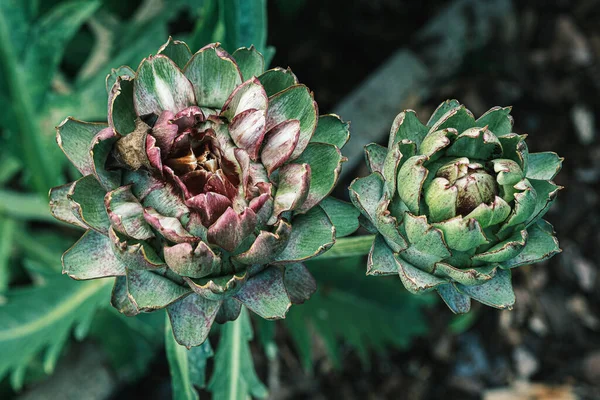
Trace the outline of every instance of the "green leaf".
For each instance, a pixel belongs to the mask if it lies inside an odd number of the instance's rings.
[[[126,77],[117,77],[115,83],[110,89],[108,102],[109,106],[108,115],[108,120],[111,127],[118,133],[124,136],[133,132],[136,128],[136,120],[137,116],[135,111],[133,94],[134,82]]]
[[[317,118],[317,111],[313,96],[309,89],[303,85],[294,85],[274,95],[269,98],[269,107],[267,111],[267,131],[279,124],[290,119],[297,119],[300,123],[300,133],[297,145],[290,157],[290,161],[301,155],[308,144],[313,135],[316,126]]]
[[[480,285],[470,286],[459,284],[455,284],[459,291],[484,304],[493,307],[501,309],[511,309],[515,301],[515,296],[511,282],[511,271],[507,270],[499,269],[494,277],[488,281]]]
[[[447,100],[440,104],[436,109],[432,115],[427,123],[427,127],[431,128],[442,116],[452,109],[459,107],[461,105],[457,100],[453,99],[451,100]]]
[[[476,126],[475,120],[471,112],[463,105],[459,106],[459,107],[451,109],[445,114],[430,128],[430,132],[434,132],[440,130],[448,128],[455,128],[459,134],[470,128],[472,128]]]
[[[223,106],[226,101],[235,88],[242,83],[242,78],[239,70],[237,66],[231,58],[224,54],[222,49],[213,45],[204,48],[194,54],[184,69],[184,73],[187,78],[192,83],[197,105],[201,107],[207,107],[219,109]]]
[[[375,235],[367,235],[363,236],[359,236],[337,239],[334,245],[326,252],[318,256],[318,260],[330,259],[331,258],[341,258],[361,256],[368,254],[371,248]]]
[[[245,81],[253,77],[258,77],[264,72],[265,62],[263,55],[256,50],[252,45],[249,49],[244,47],[237,49],[232,55],[239,67],[242,76],[242,80]]]
[[[284,318],[292,304],[286,287],[284,284],[284,279],[283,270],[276,267],[270,267],[252,277],[244,284],[239,292],[233,296],[249,309],[263,318],[271,320]]]
[[[342,344],[346,344],[356,351],[364,365],[369,365],[370,350],[384,351],[387,346],[403,349],[407,348],[413,339],[427,333],[427,318],[423,312],[424,308],[436,301],[435,297],[430,295],[414,296],[403,290],[396,278],[372,278],[364,275],[364,260],[358,257],[332,260],[314,260],[307,263],[311,272],[319,283],[319,288],[310,301],[299,307],[292,307],[285,321],[293,340],[298,347],[304,366],[309,368],[312,364],[309,339],[314,331],[325,343],[327,354],[338,369],[341,363],[340,351]]]
[[[189,48],[185,42],[174,40],[170,36],[168,40],[160,49],[157,54],[163,54],[171,59],[182,71],[186,64],[192,56],[192,54]]]
[[[335,241],[335,229],[326,213],[319,207],[315,207],[305,214],[296,216],[292,221],[292,232],[286,247],[276,258],[276,262],[302,261],[316,256],[324,252],[332,246]]]
[[[50,213],[47,200],[43,197],[32,193],[23,193],[0,189],[0,213],[19,219],[26,220],[32,220],[46,222],[57,222]]]
[[[497,136],[503,136],[511,133],[513,125],[513,121],[510,115],[511,107],[500,107],[496,106],[484,113],[476,122],[476,126],[481,127],[488,126],[488,129],[493,132]]]
[[[409,158],[402,166],[398,172],[397,179],[397,183],[398,194],[407,207],[415,215],[420,215],[420,212],[422,192],[423,185],[427,177],[429,172],[423,165],[427,160],[427,156],[420,155]]]
[[[525,248],[517,256],[502,263],[502,268],[512,268],[524,265],[537,263],[550,258],[556,254],[561,252],[557,239],[554,235],[553,227],[546,220],[540,220],[528,228],[528,238]]]
[[[221,336],[215,357],[214,371],[207,388],[213,394],[213,398],[227,400],[245,400],[252,396],[258,398],[266,398],[268,394],[267,388],[261,383],[255,371],[249,344],[253,337],[252,327],[247,312],[244,308],[238,319],[222,326]]]
[[[399,268],[397,262],[395,261],[393,252],[386,243],[384,238],[379,234],[377,234],[374,239],[368,255],[367,266],[367,275],[379,276],[384,275],[399,275]]]
[[[25,52],[23,60],[23,67],[29,76],[28,83],[28,89],[34,102],[34,107],[39,107],[45,101],[45,94],[48,89],[62,58],[65,48],[73,36],[83,24],[97,9],[100,5],[99,1],[80,0],[60,3],[33,25],[25,47]]]
[[[199,18],[198,18],[190,39],[188,43],[191,48],[195,50],[203,46],[207,43],[211,43],[215,41],[215,32],[220,21],[219,14],[219,1],[205,1],[199,8]]]
[[[106,190],[101,186],[94,176],[90,175],[81,178],[72,186],[67,197],[72,201],[74,210],[78,215],[82,222],[101,233],[106,234],[110,225],[104,202],[104,198],[106,194]]]
[[[13,242],[15,239],[15,233],[18,227],[17,222],[13,219],[0,215],[0,302],[2,298],[1,295],[5,292],[8,287],[10,276],[9,269],[13,246]]]
[[[275,338],[277,325],[275,321],[272,321],[261,318],[254,318],[254,324],[257,329],[257,337],[262,346],[265,353],[268,359],[272,360],[276,359],[278,353],[278,349]]]
[[[309,143],[304,152],[294,162],[309,164],[311,173],[310,184],[307,198],[297,211],[300,212],[305,212],[318,204],[323,199],[330,194],[337,182],[341,171],[343,158],[340,151],[336,146],[326,143]]]
[[[413,110],[407,110],[397,115],[392,125],[388,142],[388,149],[392,148],[392,146],[404,140],[408,140],[419,145],[427,133],[427,127],[422,124]]]
[[[241,47],[249,47],[253,45],[257,48],[259,52],[264,53],[266,49],[267,29],[267,15],[266,0],[221,0],[222,12],[224,13],[225,37],[223,45],[226,50],[232,51]]]
[[[195,384],[200,387],[204,387],[206,362],[212,355],[212,349],[209,342],[205,341],[201,346],[191,348],[189,350],[177,343],[174,338],[170,322],[168,316],[165,325],[165,340],[166,350],[171,376],[172,395],[174,400],[188,400],[199,399],[198,395],[193,386]]]
[[[178,343],[187,347],[198,346],[202,344],[207,338],[218,311],[222,302],[207,299],[197,294],[193,293],[170,305],[167,309],[175,338]]]
[[[470,311],[471,305],[471,298],[467,295],[459,292],[454,283],[449,283],[438,286],[436,289],[438,293],[442,299],[450,309],[450,310],[456,314],[466,314]]]
[[[317,126],[313,136],[311,142],[329,143],[341,149],[346,144],[350,137],[350,131],[349,133],[350,123],[348,122],[343,122],[340,117],[334,114],[329,114],[327,115],[323,115],[319,117]]]
[[[258,77],[259,80],[263,86],[268,96],[271,96],[299,83],[296,77],[289,68],[287,70],[277,67],[267,71]]]
[[[0,186],[3,186],[9,181],[24,167],[17,157],[9,153],[8,149],[4,149],[7,150],[0,154]]]
[[[113,306],[99,311],[93,320],[90,332],[90,336],[101,345],[110,362],[114,372],[122,379],[127,382],[134,382],[141,378],[147,373],[163,344],[164,328],[164,317],[162,313],[143,313],[133,318],[120,314]]]
[[[90,123],[78,120],[68,116],[56,129],[57,133],[57,143],[74,166],[84,175],[92,174],[93,168],[93,161],[90,150],[94,137],[103,129],[107,127],[107,123]]]
[[[385,181],[379,172],[374,172],[366,177],[354,179],[349,188],[349,194],[352,202],[368,220],[384,237],[389,246],[396,252],[406,249],[407,243],[399,233],[396,220],[388,215],[383,214],[382,209],[382,205],[386,206],[383,194]]]
[[[126,77],[135,78],[135,72],[128,66],[124,65],[117,68],[112,68],[110,73],[106,76],[105,81],[107,94],[109,94],[118,77]]]
[[[125,266],[115,255],[112,250],[112,245],[108,237],[93,230],[88,230],[72,247],[65,252],[62,258],[63,268],[63,273],[68,274],[72,279],[83,280],[92,279],[110,276],[120,276],[125,275]]]
[[[365,157],[367,164],[370,173],[377,172],[383,175],[383,169],[386,158],[388,151],[389,150],[385,147],[375,143],[370,143],[364,147],[365,153]]]
[[[358,218],[360,214],[359,210],[357,209],[350,203],[345,202],[329,196],[323,199],[320,203],[321,208],[323,209],[336,228],[336,238],[341,238],[349,235],[355,232],[359,227],[359,223]]]
[[[133,90],[135,102],[134,102],[137,115],[140,116],[153,113],[159,116],[162,111],[167,110],[176,113],[189,106],[195,105],[194,88],[190,82],[174,62],[164,55],[158,55],[153,57],[149,57],[142,61],[136,73]]]
[[[180,285],[165,277],[158,273],[146,270],[133,270],[128,268],[126,272],[127,280],[127,288],[130,300],[133,301],[137,309],[141,311],[152,311],[163,308],[177,301],[191,292],[189,287]]]
[[[20,50],[27,41],[24,37],[28,36],[26,23],[21,3],[12,1],[1,1],[0,6],[0,51],[0,81],[2,92],[8,94],[8,102],[11,106],[12,110],[11,128],[18,131],[17,140],[20,155],[23,159],[23,163],[29,166],[33,186],[39,194],[47,192],[48,188],[58,183],[59,172],[54,163],[50,163],[48,153],[45,149],[47,141],[43,140],[43,136],[37,123],[37,115],[36,102],[40,100],[33,98],[29,89],[30,82],[27,75],[28,71],[23,66],[20,61],[22,57]]]
[[[562,163],[564,159],[553,152],[543,152],[539,153],[529,153],[529,160],[528,169],[526,177],[530,179],[543,180],[551,180],[556,176],[561,169]]]
[[[32,357],[47,348],[53,348],[51,357],[46,369],[50,370],[55,366],[57,350],[54,346],[60,346],[59,342],[63,342],[70,331],[76,326],[89,318],[101,304],[106,304],[109,296],[112,280],[98,280],[86,282],[75,282],[65,277],[58,276],[46,282],[45,286],[20,288],[11,290],[6,294],[7,300],[6,304],[0,307],[0,370],[0,379],[12,370],[17,372],[19,368],[24,368]]]

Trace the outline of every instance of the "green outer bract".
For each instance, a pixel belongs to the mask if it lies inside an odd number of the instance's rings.
[[[302,262],[327,250],[335,242],[335,199],[320,205],[336,184],[343,159],[339,150],[349,139],[348,125],[335,115],[319,116],[312,92],[298,82],[292,71],[278,68],[264,71],[264,57],[253,47],[240,49],[230,55],[217,44],[207,45],[193,55],[185,43],[169,39],[157,53],[143,60],[136,71],[124,66],[114,70],[107,78],[108,102],[108,124],[92,124],[68,118],[57,127],[57,142],[71,162],[84,175],[79,180],[50,190],[51,212],[56,218],[87,230],[83,236],[63,257],[63,272],[75,279],[115,278],[111,304],[126,316],[167,308],[176,340],[187,347],[200,345],[206,338],[214,321],[221,323],[238,318],[242,305],[266,319],[284,318],[292,303],[303,303],[316,289],[316,283]]]
[[[353,181],[349,188],[352,201],[365,217],[365,228],[377,233],[368,258],[367,275],[399,275],[406,289],[415,294],[435,290],[455,313],[469,312],[471,299],[496,308],[512,308],[515,298],[511,283],[511,268],[548,259],[560,251],[551,225],[542,219],[561,188],[551,181],[561,168],[562,159],[554,153],[529,153],[523,136],[512,133],[513,122],[509,107],[494,107],[476,120],[468,109],[455,100],[448,100],[439,106],[425,126],[411,109],[397,115],[392,126],[387,149],[374,143],[365,147],[366,158],[371,174]]]

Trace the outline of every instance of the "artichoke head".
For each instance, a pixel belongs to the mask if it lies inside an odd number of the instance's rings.
[[[551,181],[561,168],[562,159],[554,153],[529,153],[524,136],[512,133],[513,123],[509,107],[495,107],[476,120],[468,109],[454,99],[441,104],[425,126],[411,109],[398,115],[393,124],[387,148],[372,143],[364,148],[371,175],[355,180],[350,187],[350,198],[363,214],[363,225],[376,234],[369,256],[367,274],[384,275],[398,274],[406,289],[415,294],[435,290],[455,313],[463,313],[470,309],[471,298],[496,308],[511,308],[515,300],[511,282],[511,268],[544,260],[560,251],[551,225],[542,219],[560,188]]]
[[[57,129],[57,140],[67,157],[82,174],[82,179],[50,190],[51,213],[57,218],[87,230],[83,237],[63,255],[64,272],[75,279],[116,277],[111,302],[120,312],[129,315],[167,308],[177,342],[187,346],[200,345],[206,338],[214,320],[221,323],[236,319],[243,305],[266,319],[283,318],[292,304],[307,300],[316,288],[315,281],[301,262],[324,251],[333,245],[335,230],[326,212],[319,205],[336,184],[342,160],[340,149],[348,140],[348,125],[334,115],[318,116],[317,106],[309,89],[299,83],[292,71],[279,68],[264,71],[264,58],[254,47],[237,49],[231,56],[217,44],[208,45],[192,55],[186,43],[170,40],[155,54],[143,60],[135,72],[126,66],[114,70],[107,76],[108,124],[87,123],[68,117]]]

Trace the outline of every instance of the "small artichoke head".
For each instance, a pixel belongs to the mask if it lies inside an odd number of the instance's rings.
[[[470,111],[454,99],[441,104],[426,124],[421,123],[412,109],[401,112],[393,123],[387,148],[374,144],[366,146],[365,151],[371,175],[356,179],[350,187],[351,200],[363,213],[366,227],[377,234],[368,261],[368,275],[398,274],[407,289],[415,293],[436,290],[454,312],[468,312],[472,298],[488,305],[500,308],[511,308],[515,300],[511,284],[511,268],[544,260],[560,251],[551,225],[541,219],[553,202],[560,187],[551,181],[561,168],[562,159],[554,153],[529,153],[524,136],[512,133],[513,123],[509,107],[495,107],[476,120]]]

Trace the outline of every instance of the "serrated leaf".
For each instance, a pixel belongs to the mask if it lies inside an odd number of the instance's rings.
[[[253,337],[252,328],[247,310],[243,309],[238,320],[226,323],[222,328],[220,341],[216,353],[214,370],[207,389],[212,392],[213,398],[227,400],[245,400],[252,396],[258,398],[266,398],[268,394],[267,388],[261,383],[255,371],[249,344]]]
[[[10,290],[6,293],[7,303],[0,307],[0,372],[0,379],[10,371],[16,371],[25,366],[32,357],[47,348],[52,348],[51,355],[47,357],[46,369],[51,371],[56,360],[55,354],[60,352],[56,343],[61,340],[77,325],[88,318],[99,307],[103,304],[107,304],[107,299],[110,295],[112,280],[98,280],[86,282],[75,282],[62,275],[48,280],[46,285],[38,287],[29,287]]]
[[[340,363],[335,361],[342,360],[339,349],[344,342],[357,351],[364,365],[369,365],[370,350],[380,350],[390,345],[400,349],[408,347],[413,338],[426,334],[428,327],[422,309],[437,299],[429,295],[414,296],[405,291],[395,278],[388,279],[367,277],[363,274],[364,262],[360,257],[324,261],[316,260],[307,262],[310,270],[319,283],[319,288],[310,301],[299,307],[292,307],[285,321],[293,340],[297,345],[304,367],[313,365],[308,340],[314,330],[324,342],[329,357],[338,368]]]
[[[93,321],[90,334],[103,348],[116,375],[127,382],[133,382],[146,374],[155,356],[162,347],[164,331],[164,316],[160,313],[143,313],[133,318],[119,313],[115,308],[110,307],[98,312]]]

